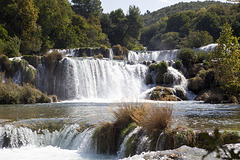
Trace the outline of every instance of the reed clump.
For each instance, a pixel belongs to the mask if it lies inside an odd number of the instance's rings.
[[[131,113],[131,118],[140,126],[144,128],[148,133],[158,132],[162,132],[168,125],[171,119],[172,111],[172,107],[168,106],[167,103],[164,107],[160,105],[151,104],[147,104],[143,103],[140,107],[133,108],[132,115]]]

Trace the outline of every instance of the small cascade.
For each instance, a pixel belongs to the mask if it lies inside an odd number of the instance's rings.
[[[153,60],[158,61],[162,60],[160,61],[173,60],[177,60],[177,56],[178,50],[163,50],[161,51],[156,51],[142,52],[138,52],[130,51],[128,55],[128,61],[135,62],[149,61]]]
[[[109,48],[109,59],[113,60],[113,56],[114,56],[112,48]]]
[[[42,92],[46,92],[49,94],[53,94],[57,95],[59,99],[64,100],[71,100],[76,99],[80,100],[85,98],[90,99],[100,98],[101,99],[120,99],[126,97],[137,97],[141,93],[147,89],[147,87],[144,83],[145,74],[147,70],[147,66],[139,64],[135,65],[128,65],[122,62],[111,61],[103,60],[89,60],[87,59],[81,60],[74,58],[64,58],[55,70],[54,75],[50,74],[49,70],[43,65],[39,63],[38,70],[37,86]]]
[[[209,53],[216,49],[216,48],[218,44],[208,44],[210,45],[200,47],[200,48],[195,49],[195,51],[201,51]]]
[[[141,127],[137,127],[129,133],[124,139],[123,143],[121,144],[120,149],[118,152],[118,159],[124,158],[125,156],[126,144],[129,138],[130,138],[136,134],[141,130]]]
[[[196,95],[192,93],[192,92],[188,90],[188,82],[184,75],[177,70],[171,66],[167,68],[169,69],[168,70],[166,74],[165,72],[164,79],[164,84],[172,84],[173,86],[174,91],[176,94],[176,90],[182,90],[186,95],[188,100],[192,100],[194,99]]]
[[[45,130],[33,131],[31,129],[24,127],[16,127],[13,125],[5,125],[1,127],[0,128],[0,148],[18,148],[27,146],[32,145],[39,147],[44,146],[51,146],[58,147],[62,149],[77,150],[81,153],[86,153],[91,151],[91,139],[94,129],[95,128],[88,128],[80,132],[79,130],[80,126],[77,124],[72,124],[74,125],[69,125],[64,127],[59,131],[53,131],[51,134],[46,128]]]

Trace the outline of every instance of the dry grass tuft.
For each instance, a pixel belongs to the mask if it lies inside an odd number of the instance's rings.
[[[172,112],[172,107],[171,107],[166,104],[166,106],[165,107],[158,105],[157,106],[154,104],[147,104],[143,103],[140,107],[137,107],[133,109],[131,117],[138,125],[143,127],[148,133],[159,132],[163,131],[168,125],[169,122],[171,118]]]
[[[111,112],[113,113],[114,119],[114,123],[116,127],[117,125],[117,128],[121,130],[125,128],[131,123],[133,122],[133,120],[131,116],[133,111],[133,109],[137,107],[137,105],[133,103],[120,103],[115,105],[118,107],[116,108],[111,107]]]

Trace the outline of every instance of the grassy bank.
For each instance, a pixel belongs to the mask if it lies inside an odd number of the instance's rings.
[[[37,89],[36,89],[29,84],[23,84],[23,86],[19,86],[19,85],[14,83],[12,79],[5,79],[5,75],[2,73],[1,72],[0,79],[0,104],[24,104],[43,103],[47,103],[51,102],[50,98]]]

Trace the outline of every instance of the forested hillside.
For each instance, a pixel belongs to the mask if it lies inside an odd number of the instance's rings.
[[[225,3],[209,2],[193,2],[191,3],[182,3],[163,9],[164,10],[180,10],[184,6],[190,6],[194,4],[200,7],[200,4],[204,4],[208,7],[204,7],[196,11],[198,7],[193,7],[192,6],[193,10],[187,10],[174,13],[173,11],[165,13],[172,14],[169,16],[161,16],[160,20],[155,23],[150,25],[146,25],[142,31],[141,38],[141,44],[148,47],[149,50],[159,50],[179,48],[194,48],[202,46],[211,43],[215,42],[219,37],[221,29],[224,24],[229,23],[232,27],[234,31],[235,36],[239,37],[240,29],[240,13],[239,4],[231,5],[226,5]],[[149,17],[149,19],[156,19],[157,16],[152,13],[144,16],[146,17],[151,15],[154,17]],[[161,13],[161,10],[155,13]],[[209,4],[213,3],[213,5]]]
[[[91,47],[109,47],[119,44],[131,50],[144,50],[143,46],[151,50],[168,49],[187,47],[199,47],[214,42],[218,39],[222,26],[227,22],[231,25],[234,31],[234,35],[239,36],[240,26],[240,10],[237,4],[233,5],[224,3],[211,1],[201,2],[181,3],[150,13],[144,15],[140,15],[140,9],[136,6],[130,6],[126,15],[121,8],[113,11],[109,14],[102,13],[101,0],[72,0],[70,4],[68,0],[9,0],[11,1],[0,0],[0,54],[4,54],[11,57],[29,54],[42,55],[51,48],[68,48]]]
[[[206,1],[202,2],[198,1],[199,2],[191,2],[187,3],[181,2],[177,4],[160,9],[156,11],[152,12],[146,11],[148,12],[143,15],[143,19],[145,26],[147,26],[153,24],[160,20],[161,18],[170,16],[178,12],[184,11],[188,11],[189,10],[197,12],[198,11],[202,8],[207,8],[212,5],[222,5],[226,7],[229,6],[233,5],[229,3],[225,3],[213,1]]]

